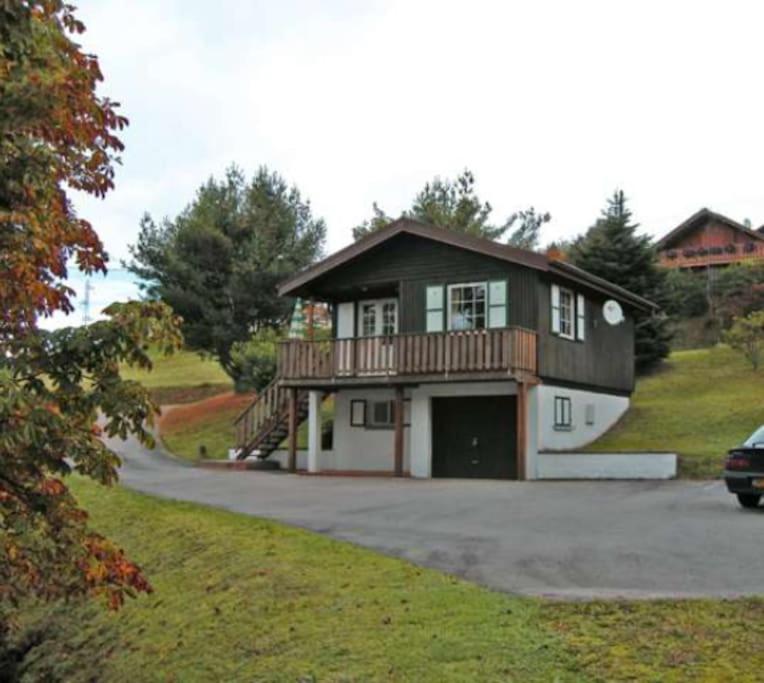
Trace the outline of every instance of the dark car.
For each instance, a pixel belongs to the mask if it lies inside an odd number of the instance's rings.
[[[725,481],[730,492],[736,494],[741,505],[747,508],[757,508],[764,493],[764,426],[762,426],[746,441],[740,446],[729,451],[725,464]]]

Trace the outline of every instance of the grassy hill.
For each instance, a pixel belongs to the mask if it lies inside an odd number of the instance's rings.
[[[20,610],[21,630],[12,638],[11,647],[25,653],[17,673],[21,681],[299,681],[440,681],[754,680],[764,668],[764,600],[558,603],[501,594],[346,543],[280,524],[192,504],[169,501],[74,479],[72,488],[91,513],[95,526],[122,544],[147,573],[156,592],[131,601],[116,615],[91,602]]]
[[[740,443],[764,422],[764,372],[754,372],[741,355],[722,345],[707,349],[674,352],[660,371],[639,381],[629,412],[618,426],[586,450],[670,450],[680,454],[680,475],[690,477],[719,476],[727,449]]]
[[[201,357],[195,352],[185,350],[167,356],[154,352],[150,354],[154,367],[150,372],[131,368],[124,368],[122,373],[124,378],[140,381],[143,385],[150,389],[155,400],[161,404],[185,403],[202,399],[232,389],[232,381],[215,360]]]

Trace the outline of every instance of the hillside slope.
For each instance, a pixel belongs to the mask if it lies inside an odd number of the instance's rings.
[[[668,450],[680,454],[680,475],[687,477],[714,477],[720,475],[726,451],[744,440],[755,428],[764,423],[764,372],[753,372],[741,355],[723,346],[713,348],[674,352],[662,369],[651,376],[641,379],[632,398],[632,408],[616,427],[585,450],[605,451],[616,450]]]

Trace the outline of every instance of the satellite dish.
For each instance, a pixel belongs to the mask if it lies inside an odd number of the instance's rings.
[[[608,324],[615,326],[623,322],[624,318],[623,310],[620,304],[616,301],[611,299],[606,301],[603,305],[603,317]]]

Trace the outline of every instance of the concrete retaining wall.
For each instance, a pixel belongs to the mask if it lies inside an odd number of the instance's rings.
[[[622,453],[542,452],[537,455],[537,479],[671,479],[677,476],[677,455],[673,453]]]

